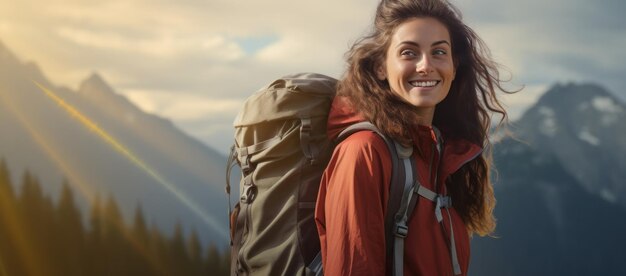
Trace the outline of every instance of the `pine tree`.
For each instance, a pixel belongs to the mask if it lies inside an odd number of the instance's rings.
[[[113,197],[109,196],[105,204],[104,209],[103,242],[104,240],[103,246],[106,266],[105,269],[105,273],[111,275],[124,275],[124,272],[128,264],[128,252],[133,249],[125,242],[125,239],[127,234],[125,225],[123,221],[121,213],[117,204]]]
[[[20,230],[17,227],[15,219],[18,215],[17,210],[17,204],[9,170],[3,158],[0,162],[0,275],[18,275],[26,273],[19,269],[21,266],[18,257],[15,241],[16,233],[12,233]]]
[[[141,206],[142,205],[138,204],[135,210],[133,228],[132,232],[133,232],[134,239],[138,241],[142,245],[146,247],[148,246],[149,235],[148,230]]]
[[[4,160],[5,159],[0,159],[0,199],[8,201],[13,201],[15,200],[15,196],[13,187],[10,174],[7,165]]]
[[[227,246],[222,252],[221,257],[221,261],[220,266],[221,264],[220,274],[218,275],[229,276],[230,274],[231,264],[230,247],[231,246]]]
[[[19,246],[24,246],[23,250],[26,254],[23,261],[29,271],[36,274],[43,273],[50,275],[57,275],[53,265],[56,261],[48,256],[56,257],[57,252],[52,252],[53,245],[51,241],[55,239],[54,222],[54,207],[51,200],[43,195],[41,188],[37,179],[32,176],[30,172],[26,171],[23,176],[20,196],[18,202],[20,212],[18,216],[19,226],[22,230],[20,234],[24,236],[22,242]]]
[[[64,180],[61,194],[57,209],[56,223],[57,227],[57,235],[56,239],[57,245],[55,251],[60,253],[59,267],[60,275],[85,275],[81,265],[85,263],[84,260],[85,241],[84,232],[81,215],[75,204],[73,193],[68,181]]]
[[[103,248],[104,238],[103,232],[104,222],[101,199],[99,194],[96,194],[92,203],[91,202],[91,207],[89,219],[89,230],[86,240],[86,250],[87,266],[86,264],[87,272],[85,275],[104,275],[106,259]]]
[[[189,275],[188,269],[189,259],[187,252],[182,226],[179,220],[175,226],[174,235],[170,243],[169,250],[169,254],[168,254],[171,259],[171,263],[176,275]]]
[[[157,256],[155,252],[151,250],[150,245],[148,228],[145,221],[141,205],[137,205],[135,210],[134,221],[131,232],[132,232],[130,239],[133,241],[135,251],[133,251],[131,265],[132,269],[130,274],[134,275],[152,275],[159,270],[153,266],[158,266]]]
[[[91,234],[92,239],[97,240],[101,240],[103,236],[103,226],[104,224],[103,219],[103,215],[101,199],[99,194],[95,195],[94,200],[91,204],[91,209],[89,218]]]
[[[103,231],[103,237],[107,238],[111,240],[116,239],[122,239],[122,229],[124,229],[124,224],[121,213],[117,204],[114,198],[110,194],[105,204],[103,211],[104,220]]]
[[[159,275],[176,275],[173,271],[171,263],[172,263],[167,242],[161,233],[158,227],[153,223],[150,229],[150,245],[151,251],[156,257],[158,265],[155,269],[157,269]]]
[[[207,267],[207,271],[215,275],[220,275],[215,272],[221,272],[222,268],[222,257],[217,247],[214,243],[211,243],[208,248],[207,261],[206,265]]]
[[[198,237],[197,233],[195,229],[193,229],[190,237],[188,241],[188,252],[191,264],[190,269],[190,273],[193,275],[202,275],[203,265],[203,257],[202,246]]]

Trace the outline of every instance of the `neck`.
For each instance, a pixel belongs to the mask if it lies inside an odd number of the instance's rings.
[[[419,118],[417,123],[420,125],[428,126],[432,126],[432,122],[434,115],[435,108],[433,107],[419,107],[414,109]]]

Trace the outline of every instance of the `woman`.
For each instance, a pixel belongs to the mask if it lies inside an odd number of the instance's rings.
[[[446,0],[383,0],[378,6],[373,29],[369,35],[356,42],[347,55],[348,69],[338,86],[338,96],[334,101],[328,123],[328,134],[335,138],[345,127],[360,121],[370,121],[386,135],[404,145],[413,149],[419,184],[443,198],[450,197],[452,205],[435,215],[439,207],[433,201],[420,197],[408,222],[408,233],[404,242],[404,275],[467,275],[470,253],[469,238],[471,234],[487,235],[496,228],[493,213],[495,199],[489,177],[490,154],[482,149],[489,148],[488,132],[491,112],[502,114],[501,124],[506,118],[506,113],[496,97],[495,88],[502,89],[497,68],[479,37],[461,21],[458,11]],[[370,131],[361,131],[350,136],[337,146],[322,178],[315,216],[321,242],[324,275],[380,275],[391,274],[391,265],[386,256],[384,219],[389,195],[391,163],[389,151],[382,138]]]

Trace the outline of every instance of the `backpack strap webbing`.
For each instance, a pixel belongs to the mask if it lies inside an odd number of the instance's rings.
[[[402,160],[405,168],[405,182],[402,196],[400,200],[400,204],[391,217],[393,221],[393,225],[391,226],[392,242],[387,243],[394,246],[388,246],[387,249],[391,251],[387,257],[391,256],[392,266],[392,271],[387,275],[403,275],[404,245],[405,239],[408,233],[408,227],[407,223],[412,211],[410,204],[413,200],[413,195],[412,190],[419,182],[414,159],[409,157]],[[412,169],[406,169],[408,165]]]
[[[402,200],[407,194],[411,194],[411,190],[414,180],[414,170],[415,166],[412,156],[412,148],[405,147],[383,134],[377,127],[368,121],[354,124],[347,128],[339,134],[338,141],[341,141],[356,132],[364,130],[369,130],[374,132],[380,136],[387,146],[391,157],[392,165],[392,171],[389,195],[385,217],[385,230],[386,252],[386,274],[389,276],[397,265],[398,259],[393,253],[396,246],[394,241],[397,230],[395,224],[395,214],[402,209]],[[402,267],[403,258],[400,256],[399,261]]]
[[[379,135],[386,144],[391,156],[392,166],[392,171],[389,198],[387,202],[387,207],[385,215],[385,232],[387,264],[386,271],[388,276],[393,270],[393,253],[394,231],[393,227],[395,223],[394,216],[400,208],[400,203],[405,193],[409,194],[412,187],[414,171],[414,161],[412,157],[412,148],[406,148],[384,135],[376,126],[369,122],[359,122],[348,127],[341,132],[336,140],[337,144],[356,132],[367,130],[371,131]],[[313,261],[308,267],[314,274],[313,275],[319,276],[323,275],[321,252],[319,252]]]

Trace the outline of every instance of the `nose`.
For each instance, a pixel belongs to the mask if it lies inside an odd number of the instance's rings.
[[[430,56],[426,54],[422,54],[422,58],[418,60],[417,64],[416,65],[416,70],[418,74],[423,75],[427,75],[434,70],[432,62]]]

